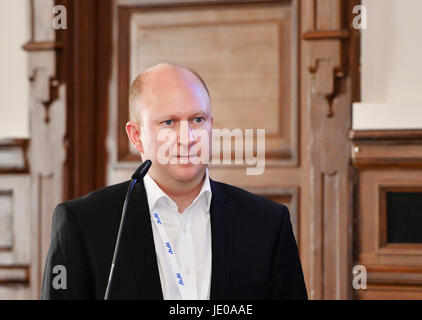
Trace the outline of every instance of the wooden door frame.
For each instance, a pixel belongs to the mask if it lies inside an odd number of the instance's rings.
[[[65,138],[66,154],[66,160],[64,166],[64,200],[72,199],[104,186],[106,182],[106,174],[107,154],[106,141],[108,124],[108,88],[111,65],[111,10],[112,0],[56,0],[56,4],[66,6],[68,18],[68,30],[57,30],[56,37],[62,45],[62,50],[58,52],[58,76],[61,82],[66,84],[66,134]]]

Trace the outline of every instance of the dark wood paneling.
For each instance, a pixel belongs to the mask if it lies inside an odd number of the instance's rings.
[[[349,133],[349,139],[353,141],[377,141],[381,142],[383,141],[387,142],[392,141],[413,141],[422,143],[422,130],[351,130]]]
[[[422,146],[420,138],[420,131],[408,130],[375,131],[351,131],[348,136],[353,139],[352,152],[352,161],[358,172],[358,183],[356,187],[357,200],[356,211],[356,249],[355,253],[356,263],[367,267],[368,277],[368,289],[355,292],[357,298],[364,299],[422,299],[422,271],[420,267],[422,260],[422,245],[418,243],[388,243],[387,238],[387,192],[422,192]]]
[[[107,161],[106,143],[108,114],[108,84],[110,75],[111,59],[111,0],[60,0],[56,3],[65,5],[68,13],[68,30],[59,30],[56,34],[59,42],[63,44],[63,51],[58,56],[58,67],[60,80],[67,85],[67,131],[66,136],[67,156],[65,164],[64,191],[64,199],[70,199],[87,193],[105,185],[105,169]]]
[[[415,143],[391,142],[383,141],[379,143],[368,142],[357,142],[352,144],[352,161],[355,167],[360,168],[370,168],[374,169],[381,168],[409,168],[418,169],[422,168],[422,145],[420,143]]]

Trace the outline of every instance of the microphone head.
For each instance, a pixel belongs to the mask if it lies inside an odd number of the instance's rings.
[[[145,176],[149,169],[152,163],[150,160],[147,160],[141,164],[137,169],[132,176],[132,179],[136,179],[138,183],[144,176]]]

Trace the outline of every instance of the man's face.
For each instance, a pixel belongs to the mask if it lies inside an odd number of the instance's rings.
[[[153,162],[150,173],[154,176],[159,177],[163,181],[175,180],[179,182],[190,181],[202,176],[207,166],[209,158],[204,161],[204,156],[211,154],[212,120],[209,98],[201,83],[193,75],[189,74],[182,76],[175,74],[162,74],[159,79],[153,75],[145,83],[139,103],[140,107],[139,112],[141,119],[141,132],[140,137],[143,148],[142,156],[144,160],[149,159]]]

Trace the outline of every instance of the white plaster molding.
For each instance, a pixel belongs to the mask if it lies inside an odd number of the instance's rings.
[[[422,103],[418,104],[404,104],[360,103],[354,103],[352,110],[352,130],[401,130],[422,129]]]

